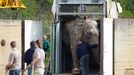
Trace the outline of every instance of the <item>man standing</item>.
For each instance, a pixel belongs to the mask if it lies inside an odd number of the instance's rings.
[[[20,75],[20,68],[21,64],[20,66],[21,60],[21,55],[19,51],[17,50],[16,45],[16,41],[11,41],[10,46],[11,46],[11,50],[12,50],[9,56],[8,64],[6,66],[6,70],[9,70],[9,75]]]
[[[93,44],[95,45],[90,45],[90,44],[86,42],[78,41],[77,50],[77,55],[80,62],[80,67],[82,74],[83,75],[89,75],[89,59],[91,51],[90,52],[91,48],[94,48],[98,46],[99,45]]]
[[[33,59],[33,55],[36,48],[35,44],[36,42],[35,41],[31,41],[30,44],[30,49],[27,50],[24,55],[24,62],[28,64],[26,65],[29,65],[31,63]],[[28,75],[32,75],[32,67],[29,67],[28,70]]]
[[[36,43],[36,47],[33,57],[33,61],[27,66],[29,67],[34,66],[33,75],[44,75],[44,67],[45,67],[44,63],[45,57],[45,53],[43,49],[42,48],[40,40],[37,40]]]
[[[49,48],[49,46],[50,48],[49,43],[47,39],[47,36],[45,34],[44,36],[43,39],[44,37],[43,44],[43,49],[45,52],[45,62],[49,62],[50,51]],[[46,65],[47,65],[47,64],[46,63]]]
[[[47,39],[47,36],[45,34],[44,36],[43,39],[44,37],[43,44],[43,48],[45,52],[49,52],[49,43]]]

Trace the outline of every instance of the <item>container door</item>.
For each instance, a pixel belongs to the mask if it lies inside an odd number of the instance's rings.
[[[44,40],[42,39],[43,35],[43,23],[41,21],[37,21],[25,20],[25,22],[24,26],[25,24],[24,28],[25,26],[24,30],[25,44],[25,52],[29,47],[30,49],[30,41],[36,41],[38,39]]]
[[[103,48],[103,75],[113,75],[113,19],[104,18],[103,21],[103,45],[104,43]]]
[[[56,37],[55,35],[56,41],[56,46],[55,50],[56,48],[55,52],[56,50],[55,55],[55,73],[60,73],[62,69],[61,66],[61,34],[60,27],[60,23],[57,23],[56,26]]]

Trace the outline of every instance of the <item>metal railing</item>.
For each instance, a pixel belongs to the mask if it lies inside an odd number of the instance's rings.
[[[101,0],[98,1],[100,2],[93,2],[89,0],[88,2],[84,2],[83,0],[83,2],[78,0],[76,3],[76,1],[72,1],[68,0],[67,2],[65,1],[61,2],[63,1],[59,1],[58,4],[58,8],[57,6],[58,12],[57,11],[58,15],[86,15],[101,16],[105,16],[106,8],[105,10],[106,5],[105,7],[105,1]]]

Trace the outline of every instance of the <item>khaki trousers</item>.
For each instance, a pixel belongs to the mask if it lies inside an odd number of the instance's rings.
[[[44,69],[42,68],[38,68],[40,69],[33,70],[33,75],[44,75]]]

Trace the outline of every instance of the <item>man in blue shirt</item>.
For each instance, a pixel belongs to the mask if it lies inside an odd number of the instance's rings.
[[[77,55],[80,62],[80,67],[82,74],[83,75],[89,75],[89,59],[91,52],[90,50],[93,48],[96,48],[98,45],[97,44],[91,45],[90,44],[86,42],[78,41],[77,50]]]
[[[31,41],[30,44],[30,49],[27,50],[24,55],[24,62],[28,64],[26,65],[29,65],[31,63],[33,59],[33,55],[36,48],[35,44],[36,42],[35,41]],[[32,67],[29,67],[28,70],[28,75],[32,75]]]

